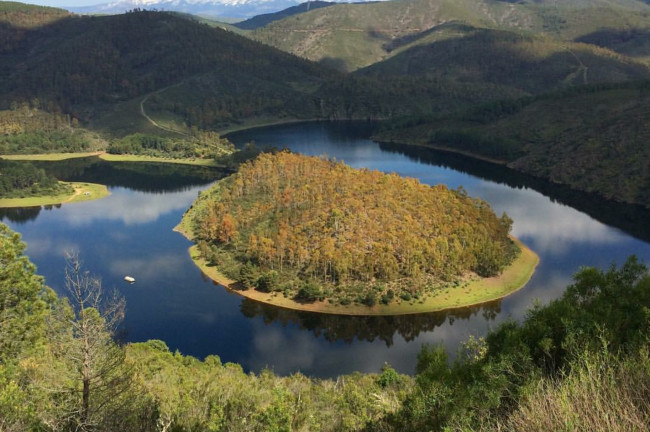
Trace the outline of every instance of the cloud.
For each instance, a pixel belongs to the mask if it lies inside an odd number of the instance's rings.
[[[530,189],[509,189],[507,194],[502,193],[504,186],[482,180],[471,192],[490,202],[493,209],[498,215],[505,211],[514,220],[513,235],[522,238],[532,239],[535,251],[539,254],[550,255],[559,255],[564,254],[577,245],[588,244],[598,245],[619,243],[626,239],[616,230],[568,206],[553,202],[547,197]]]
[[[173,200],[166,194],[138,192],[122,188],[115,188],[111,190],[111,195],[105,199],[79,204],[70,205],[84,205],[84,211],[68,211],[65,205],[62,210],[65,215],[61,215],[63,220],[71,226],[82,226],[90,224],[96,221],[109,220],[120,220],[127,226],[151,222],[156,220],[162,215],[172,211],[188,208],[192,202],[197,196],[197,192],[206,187],[195,187],[185,191],[173,194]]]

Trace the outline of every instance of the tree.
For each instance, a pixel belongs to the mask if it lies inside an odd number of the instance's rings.
[[[113,339],[116,328],[123,318],[125,305],[124,299],[116,295],[106,296],[100,280],[84,270],[76,253],[66,253],[65,286],[67,301],[57,308],[52,328],[52,348],[54,357],[62,362],[59,373],[63,375],[59,395],[63,410],[67,404],[67,416],[72,427],[80,431],[113,429],[122,422],[127,421],[125,397],[131,383],[131,375],[125,363],[125,352]]]
[[[26,348],[33,347],[43,340],[45,327],[44,320],[55,297],[52,291],[45,286],[43,278],[35,274],[36,268],[23,253],[25,245],[20,239],[20,235],[10,230],[7,225],[0,223],[0,363],[7,363],[17,359]]]
[[[31,364],[32,360],[24,361],[30,357],[36,357],[44,351],[46,328],[46,318],[55,299],[54,292],[45,286],[43,278],[35,274],[36,268],[23,253],[26,245],[20,240],[20,235],[12,231],[7,225],[0,223],[0,431],[11,431],[34,430],[37,423],[34,413],[34,400],[38,398],[38,389],[25,385],[24,369],[20,362]]]

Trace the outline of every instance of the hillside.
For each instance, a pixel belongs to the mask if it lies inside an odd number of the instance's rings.
[[[30,29],[42,26],[72,15],[69,12],[63,9],[28,4],[15,2],[4,1],[0,3],[0,25],[5,26],[11,26],[15,28]]]
[[[202,79],[218,83],[219,99],[231,105],[245,107],[242,116],[255,116],[270,106],[292,101],[297,108],[287,114],[296,115],[312,103],[308,96],[313,86],[331,74],[318,66],[228,32],[170,14],[140,11],[116,16],[86,17],[69,17],[26,33],[18,48],[8,52],[5,48],[0,72],[0,92],[2,103],[8,104],[12,101],[39,99],[42,106],[51,111],[61,110],[85,121],[106,112],[116,103],[161,90],[189,79]],[[15,33],[15,27],[8,27],[2,32]],[[182,106],[186,101],[180,100],[175,103]]]
[[[363,4],[338,5],[310,12],[275,22],[253,32],[251,37],[285,51],[347,71],[352,71],[388,58],[402,50],[419,43],[420,39],[439,26],[452,22],[457,22],[479,28],[500,29],[550,35],[561,40],[569,41],[605,28],[616,29],[646,29],[650,24],[650,5],[634,0],[620,0],[612,2],[600,0],[589,0],[561,3],[541,1],[505,2],[490,0],[406,0]]]
[[[406,125],[378,134],[378,139],[387,141],[425,144],[503,161],[514,169],[582,190],[596,193],[608,199],[650,206],[650,126],[646,120],[650,115],[650,95],[647,82],[636,84],[623,84],[616,86],[597,86],[571,90],[555,95],[492,104],[472,110],[464,115],[427,120],[417,120],[410,126]]]
[[[255,285],[259,291],[283,293],[285,297],[306,301],[318,300],[345,306],[353,302],[373,306],[380,300],[385,304],[426,297],[477,277],[484,278],[500,275],[519,252],[519,248],[507,237],[512,222],[505,214],[498,219],[485,201],[467,196],[462,190],[453,191],[442,185],[431,187],[413,180],[366,170],[355,170],[343,164],[328,160],[282,152],[273,155],[265,154],[241,166],[237,173],[221,181],[198,199],[182,223],[197,242],[203,259],[217,266],[218,270],[247,288]]]
[[[535,94],[573,85],[636,80],[650,78],[650,69],[646,66],[608,50],[583,43],[563,42],[544,36],[524,35],[510,31],[479,29],[452,23],[435,28],[415,46],[402,51],[388,59],[358,71],[358,75],[381,77],[421,76],[458,82],[507,86],[531,94]]]
[[[244,30],[253,30],[267,25],[273,22],[295,15],[336,4],[335,2],[320,1],[311,1],[287,8],[278,12],[262,14],[233,24],[234,27]]]

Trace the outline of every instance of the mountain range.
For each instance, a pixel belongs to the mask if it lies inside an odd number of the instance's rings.
[[[223,19],[225,18],[236,19],[248,18],[263,14],[274,13],[300,4],[302,0],[119,0],[114,2],[80,7],[65,7],[72,12],[82,14],[117,14],[136,9],[180,12],[207,17]]]

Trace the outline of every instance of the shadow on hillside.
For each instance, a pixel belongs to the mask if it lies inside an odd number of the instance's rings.
[[[633,57],[641,57],[650,56],[650,29],[641,29],[640,28],[623,30],[613,29],[604,29],[579,37],[574,41],[591,44],[610,49],[619,53]]]
[[[458,22],[452,21],[435,26],[420,32],[406,35],[392,40],[381,47],[387,52],[391,52],[396,49],[409,44],[434,33],[443,32],[450,32],[457,33],[458,36],[469,33],[476,30],[476,28],[469,25]]]

